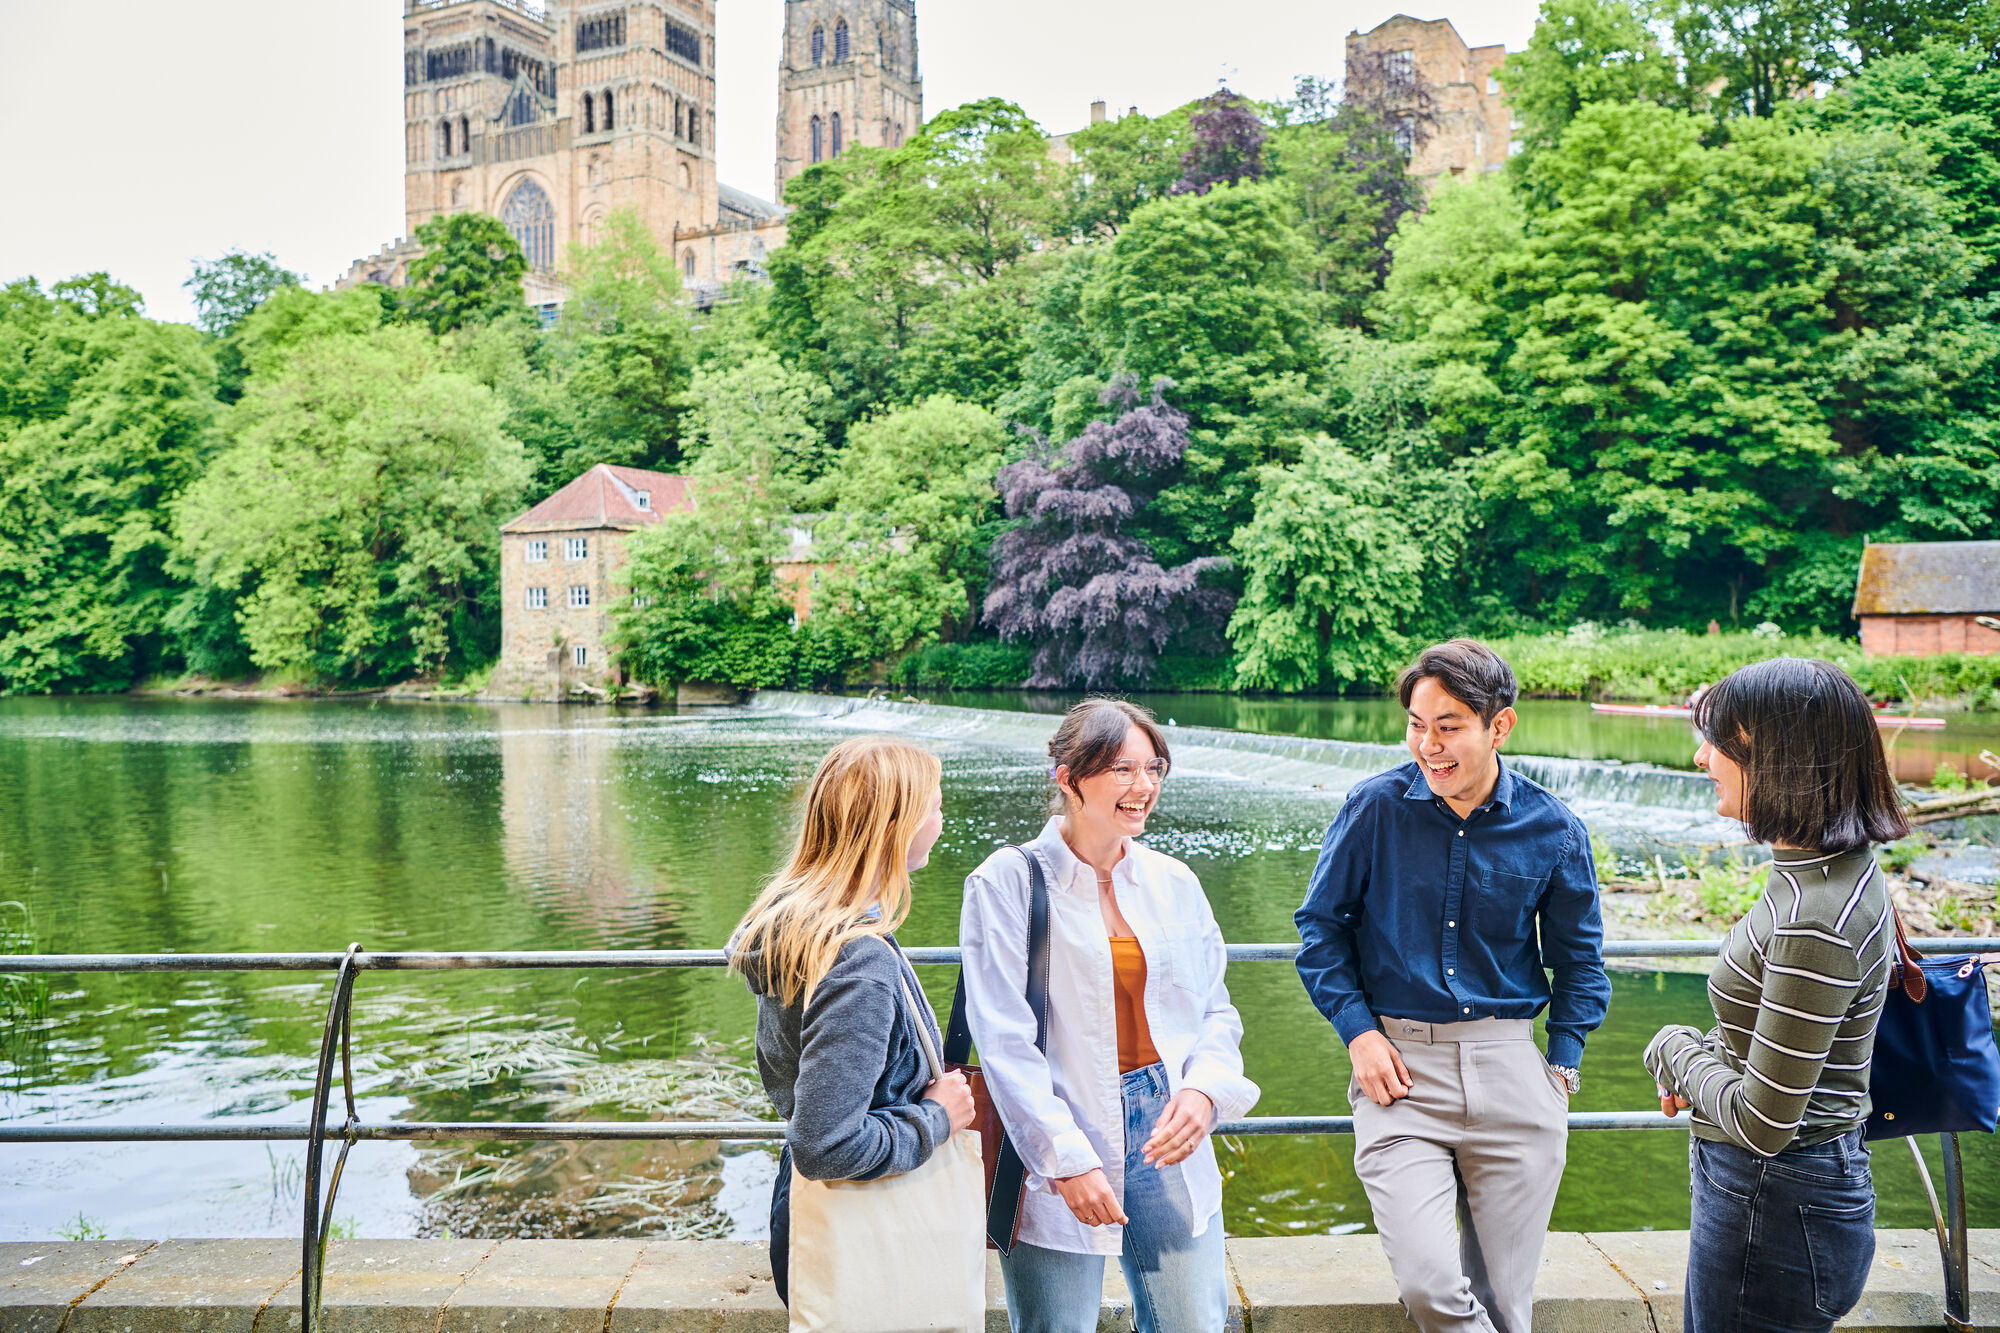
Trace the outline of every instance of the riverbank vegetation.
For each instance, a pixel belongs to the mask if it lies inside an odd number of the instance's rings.
[[[1409,155],[1437,131],[1436,94],[1388,58],[1357,58],[1340,86],[1301,77],[1292,99],[1258,105],[1225,90],[1154,118],[1133,114],[1051,141],[1016,105],[993,97],[943,112],[899,148],[854,147],[789,183],[789,243],[769,257],[770,279],[687,300],[673,262],[633,214],[615,214],[565,265],[571,299],[546,328],[521,303],[519,246],[494,219],[466,213],[425,223],[410,287],[310,294],[271,258],[234,254],[196,268],[199,329],[145,319],[136,294],[102,274],[0,296],[0,688],[107,690],[186,671],[356,685],[476,673],[498,648],[497,524],[598,461],[684,472],[701,502],[633,538],[619,636],[625,667],[651,681],[968,688],[1018,683],[1312,691],[1379,689],[1419,641],[1465,631],[1498,639],[1531,693],[1669,700],[1757,656],[1807,651],[1848,665],[1877,698],[2000,705],[1995,658],[1861,659],[1847,610],[1864,540],[2000,539],[2000,35],[1986,9],[1893,3],[1894,17],[1804,0],[1786,23],[1734,24],[1729,7],[1634,0],[1546,0],[1532,42],[1499,75],[1522,127],[1506,170],[1428,185],[1407,175]],[[800,622],[777,560],[809,533],[813,610]]]

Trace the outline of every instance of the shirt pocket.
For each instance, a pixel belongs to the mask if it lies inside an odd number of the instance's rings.
[[[1535,913],[1542,896],[1545,878],[1523,875],[1489,867],[1478,876],[1469,917],[1473,935],[1489,954],[1503,957],[1532,938]]]
[[[1196,998],[1205,997],[1212,985],[1205,946],[1205,931],[1183,922],[1163,921],[1157,924],[1155,948],[1146,958],[1150,975],[1155,968],[1161,977],[1180,990]]]

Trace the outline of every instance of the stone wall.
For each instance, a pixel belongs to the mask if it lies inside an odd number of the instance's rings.
[[[331,1241],[325,1285],[326,1333],[483,1333],[520,1330],[638,1333],[691,1330],[778,1333],[786,1327],[763,1244],[715,1241],[567,1240],[359,1240]],[[299,1329],[299,1241],[290,1239],[0,1243],[0,1329],[8,1333],[274,1333]],[[1230,1328],[1238,1333],[1395,1333],[1410,1330],[1376,1236],[1360,1235],[1229,1240]],[[1556,1233],[1549,1237],[1537,1294],[1534,1333],[1679,1333],[1687,1240],[1685,1232]],[[1917,1230],[1880,1230],[1865,1299],[1838,1327],[1929,1332],[1944,1327],[1940,1257],[1932,1233]],[[1973,1327],[2000,1330],[2000,1230],[1972,1232]],[[1098,1326],[1104,1332],[1131,1328],[1130,1299],[1116,1264],[1109,1264]],[[1007,1323],[997,1261],[989,1256],[987,1330],[1005,1333]]]
[[[579,684],[607,690],[618,681],[608,642],[613,602],[626,591],[615,575],[623,561],[622,543],[628,533],[611,528],[552,528],[546,531],[504,532],[501,537],[502,653],[486,692],[493,698],[561,699]],[[581,562],[564,559],[563,540],[576,537],[587,540],[587,554]],[[568,592],[572,585],[590,588],[590,606],[571,607]],[[531,562],[526,558],[530,541],[546,541],[548,560]],[[530,587],[546,589],[547,607],[533,609],[526,604]],[[577,648],[584,649],[584,663],[574,661]]]

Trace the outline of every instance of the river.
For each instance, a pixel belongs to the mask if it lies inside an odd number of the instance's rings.
[[[896,729],[924,740],[945,762],[946,833],[917,888],[906,944],[953,944],[961,878],[997,844],[1037,830],[1050,719],[1028,713],[889,704],[835,717],[824,700],[772,695],[761,709],[685,713],[510,705],[0,698],[0,898],[25,904],[41,952],[435,949],[716,947],[782,854],[799,787],[824,749],[858,729]],[[740,983],[716,970],[652,972],[364,973],[357,989],[355,1034],[363,1118],[490,1119],[641,1117],[664,1102],[765,1115],[742,1073],[755,1008]],[[301,1121],[329,981],[234,973],[59,976],[47,994],[48,1019],[0,1033],[0,1120],[183,1122],[221,1116]],[[595,1145],[461,1150],[370,1142],[354,1149],[336,1213],[340,1235],[759,1235],[773,1157],[761,1147]],[[1174,703],[1177,766],[1148,840],[1197,870],[1231,941],[1283,941],[1322,833],[1347,783],[1395,759],[1378,734],[1334,740],[1202,730],[1195,723],[1247,721]],[[301,1150],[294,1145],[0,1145],[0,1237],[288,1234],[296,1229]],[[1370,1217],[1343,1138],[1225,1142],[1226,1225],[1234,1235],[1364,1230]],[[1284,964],[1243,964],[1230,972],[1262,1114],[1344,1113],[1345,1053]],[[1550,744],[1554,757],[1520,764],[1569,798],[1602,835],[1625,845],[1703,843],[1722,836],[1692,775],[1601,759],[1670,759],[1652,752],[1578,757]],[[1685,1135],[1650,1132],[1575,1135],[1554,1225],[1565,1229],[1686,1226]],[[1700,976],[1619,971],[1610,1021],[1590,1042],[1579,1109],[1644,1109],[1652,1089],[1637,1055],[1659,1024],[1708,1021]],[[1906,1148],[1877,1150],[1882,1226],[1928,1222]],[[1968,1144],[1973,1224],[2000,1225],[2000,1153],[1985,1139]],[[950,968],[925,975],[931,1001],[949,1003]]]

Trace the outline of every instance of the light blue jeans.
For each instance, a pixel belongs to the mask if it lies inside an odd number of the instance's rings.
[[[1220,1212],[1209,1219],[1203,1235],[1195,1237],[1190,1197],[1180,1171],[1158,1170],[1143,1160],[1142,1148],[1170,1099],[1164,1066],[1155,1064],[1122,1076],[1126,1153],[1123,1208],[1128,1218],[1120,1263],[1133,1296],[1136,1333],[1223,1333],[1227,1312],[1223,1227]],[[1012,1333],[1095,1333],[1103,1291],[1104,1256],[1056,1251],[1020,1242],[1002,1262]]]

